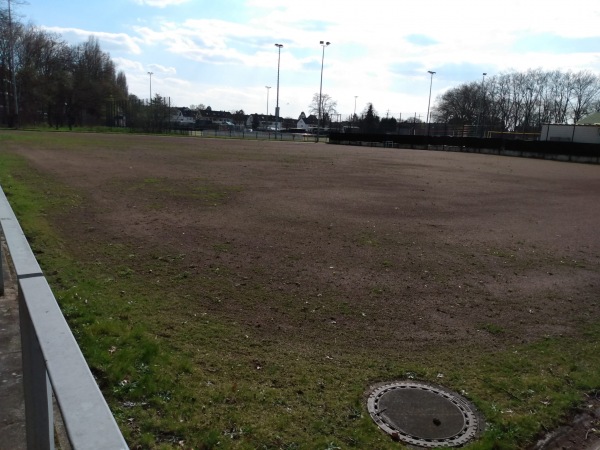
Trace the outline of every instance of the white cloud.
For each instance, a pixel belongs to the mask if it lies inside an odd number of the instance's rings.
[[[115,33],[91,31],[77,28],[55,27],[44,27],[46,30],[60,34],[64,37],[73,36],[80,41],[85,41],[88,37],[93,36],[99,39],[103,47],[108,47],[109,51],[111,49],[123,51],[134,54],[141,54],[141,49],[138,44],[138,39],[130,36],[124,33]]]
[[[190,20],[179,23],[163,22],[158,29],[153,29],[147,26],[143,27],[135,26],[134,29],[146,44],[163,46],[169,51],[182,57],[199,61],[210,61],[215,64],[232,63],[240,63],[248,65],[261,65],[261,59],[252,54],[236,49],[236,45],[271,39],[270,34],[266,31],[244,25],[218,20]]]
[[[138,61],[134,61],[126,58],[118,57],[113,57],[112,60],[120,70],[123,70],[129,73],[141,72],[145,72],[145,68],[143,64]]]
[[[143,26],[134,27],[139,42],[151,47],[156,61],[179,60],[177,74],[182,79],[194,80],[199,76],[185,69],[191,61],[202,63],[202,76],[225,70],[227,83],[236,87],[206,86],[190,81],[196,89],[177,89],[183,104],[189,95],[198,95],[191,103],[211,104],[216,108],[265,110],[264,84],[274,85],[277,51],[273,46],[274,42],[284,43],[281,55],[283,115],[288,102],[291,110],[306,110],[313,93],[318,90],[321,55],[320,39],[332,41],[325,54],[324,90],[338,100],[338,109],[348,115],[354,109],[354,96],[358,94],[357,113],[370,101],[384,115],[389,107],[397,112],[425,114],[430,80],[426,70],[436,70],[432,98],[458,83],[480,79],[482,71],[492,75],[503,71],[535,68],[571,70],[600,70],[600,53],[571,53],[559,56],[545,52],[514,48],[516,43],[528,42],[530,36],[548,34],[568,38],[598,36],[597,25],[600,18],[600,3],[596,0],[579,0],[576,7],[566,7],[560,0],[503,0],[502,4],[469,0],[424,0],[408,3],[395,0],[348,1],[344,5],[318,0],[291,2],[284,0],[247,0],[242,4],[244,23],[229,20],[226,15],[178,20],[173,16],[158,22],[145,21]],[[244,72],[246,80],[228,76],[236,72]]]
[[[182,4],[187,2],[190,0],[134,0],[135,3],[140,5],[147,6],[162,8],[169,6],[173,6]]]
[[[162,65],[158,64],[148,64],[148,69],[157,73],[159,73],[167,75],[175,75],[177,72],[176,68],[172,67],[166,67]]]

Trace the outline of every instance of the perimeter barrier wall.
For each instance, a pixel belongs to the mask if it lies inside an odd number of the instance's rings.
[[[334,144],[366,146],[441,150],[474,153],[483,153],[569,161],[593,163],[600,164],[600,145],[569,142],[525,140],[494,138],[461,137],[447,136],[393,135],[393,134],[329,133],[329,143]]]

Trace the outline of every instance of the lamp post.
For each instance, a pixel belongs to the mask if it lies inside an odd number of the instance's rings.
[[[430,104],[432,88],[432,83],[433,75],[437,72],[433,71],[428,71],[428,72],[430,75],[430,87],[428,104],[427,113],[427,121],[428,125],[427,130],[427,134],[429,135],[430,119],[429,114],[430,116]]]
[[[269,113],[269,91],[271,88],[271,86],[265,86],[265,87],[267,90],[267,112],[266,114],[268,117]]]
[[[149,72],[151,71],[147,72],[149,76],[149,95],[150,95],[149,99],[149,103],[151,103],[152,97],[152,78],[153,72]]]
[[[276,104],[276,132],[279,128],[279,81],[280,65],[280,61],[281,49],[284,45],[276,43],[275,46],[278,47],[278,62],[277,79],[277,83]]]
[[[331,42],[320,41],[320,45],[322,46],[322,64],[321,69],[320,86],[319,97],[318,114],[318,118],[317,133],[316,142],[319,142],[319,138],[320,126],[322,115],[322,87],[323,73],[324,55],[325,47],[329,46]]]

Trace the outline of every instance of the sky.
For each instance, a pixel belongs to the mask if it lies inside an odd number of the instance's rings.
[[[82,43],[93,35],[127,78],[130,93],[145,99],[156,94],[171,98],[171,105],[188,106],[202,104],[216,110],[232,111],[242,109],[246,113],[274,114],[278,100],[281,116],[297,118],[302,111],[308,114],[313,94],[319,93],[322,73],[322,92],[337,102],[337,110],[343,120],[355,112],[360,115],[371,102],[380,117],[393,117],[404,120],[415,115],[425,121],[431,92],[431,107],[439,95],[463,83],[484,81],[484,76],[531,69],[600,72],[600,0],[569,2],[554,0],[300,0],[28,0],[14,7],[21,20],[58,34],[70,44]],[[277,101],[278,67],[279,71],[279,97]],[[330,42],[329,46],[321,46],[319,41]]]

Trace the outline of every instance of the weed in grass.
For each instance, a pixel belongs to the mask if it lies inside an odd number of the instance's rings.
[[[133,269],[132,269],[129,267],[122,266],[118,268],[118,272],[119,277],[127,278],[131,278],[134,273]]]
[[[205,436],[201,438],[201,450],[212,450],[216,448],[220,445],[220,436],[218,432],[214,430],[210,430],[203,435]]]

